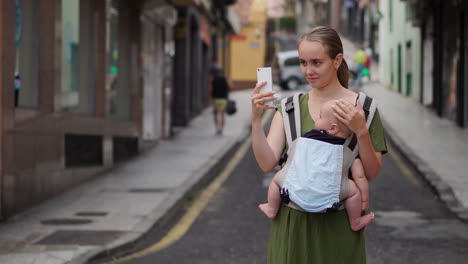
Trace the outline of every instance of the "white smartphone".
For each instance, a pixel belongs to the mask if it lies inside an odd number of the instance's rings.
[[[273,91],[272,75],[272,71],[271,67],[260,67],[262,68],[257,68],[257,81],[258,83],[265,82],[267,83],[262,87],[263,88],[259,91],[262,93]],[[268,101],[270,102],[265,103],[265,105],[273,105],[273,101]]]

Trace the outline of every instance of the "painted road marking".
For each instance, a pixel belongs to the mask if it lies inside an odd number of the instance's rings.
[[[388,149],[388,152],[405,177],[412,183],[416,186],[421,187],[421,183],[413,172],[406,164],[390,144],[387,145]]]
[[[228,178],[247,152],[251,145],[251,137],[249,136],[244,142],[234,155],[225,168],[214,180],[197,198],[185,214],[179,221],[160,241],[142,250],[121,258],[116,259],[106,263],[111,264],[115,264],[134,259],[139,258],[167,247],[179,240],[190,228],[210,200]],[[266,111],[262,118],[263,127],[275,112],[270,110],[271,111]]]

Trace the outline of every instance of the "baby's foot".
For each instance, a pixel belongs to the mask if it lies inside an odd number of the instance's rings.
[[[351,223],[351,229],[354,231],[358,231],[367,225],[374,220],[375,216],[373,212],[372,212],[368,214],[361,217],[360,217]]]
[[[265,204],[261,204],[258,206],[260,209],[268,218],[273,219],[276,217],[276,213],[274,209],[267,204],[269,203],[263,203]]]

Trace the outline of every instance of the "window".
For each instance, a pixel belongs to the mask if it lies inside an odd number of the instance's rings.
[[[393,1],[391,0],[388,1],[389,5],[389,32],[392,32],[393,28]]]
[[[113,160],[116,164],[118,162],[127,160],[137,155],[138,153],[138,138],[134,137],[123,137],[115,136],[117,137],[113,137]]]
[[[95,12],[92,1],[62,0],[61,13],[62,46],[61,53],[61,107],[63,111],[86,113],[92,113],[94,110],[94,93],[95,89],[96,55],[97,46],[95,37],[97,25]]]
[[[393,49],[390,49],[390,81],[393,87],[394,83],[394,53]]]
[[[14,78],[15,96],[14,100],[15,106],[22,107],[38,107],[38,41],[39,37],[38,32],[38,0],[15,0],[15,73]]]
[[[79,13],[80,1],[72,0],[62,0],[62,51],[61,58],[62,62],[61,67],[61,105],[63,110],[67,111],[71,111],[77,107],[79,102],[78,86],[79,74],[79,53],[78,55],[80,38],[79,32],[80,28],[79,21]]]
[[[103,137],[98,135],[87,135],[69,134],[65,134],[64,142],[65,144],[65,167],[68,168],[98,166],[103,166]]]
[[[397,49],[397,76],[398,92],[401,93],[402,93],[402,45],[400,44],[398,44]]]
[[[300,65],[300,61],[298,57],[294,57],[292,58],[286,59],[284,63],[285,66],[298,66]]]
[[[408,41],[406,44],[406,94],[407,96],[411,96],[412,94],[412,46],[411,41]]]
[[[132,65],[135,65],[133,60],[130,59],[131,55],[130,48],[135,49],[136,47],[130,45],[131,31],[129,28],[131,22],[129,18],[129,3],[127,2],[112,0],[110,4],[107,23],[108,27],[107,41],[108,75],[108,112],[111,117],[118,119],[130,119],[131,93],[131,79]]]
[[[406,21],[410,21],[412,18],[412,9],[410,4],[408,3],[404,6],[406,6],[405,9],[405,13]]]
[[[118,67],[119,53],[118,30],[118,17],[119,19],[118,7],[116,1],[112,1],[110,7],[108,16],[108,20],[107,53],[108,67],[109,93],[108,111],[111,115],[115,116],[117,112],[117,102],[116,98],[117,94],[117,85],[119,69]]]

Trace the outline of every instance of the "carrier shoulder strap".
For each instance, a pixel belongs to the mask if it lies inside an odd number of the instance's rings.
[[[300,137],[301,133],[300,111],[300,107],[299,98],[303,93],[299,92],[292,96],[282,99],[281,103],[282,109],[282,114],[284,125],[285,132],[288,145],[289,145],[298,137]]]
[[[377,106],[377,102],[372,98],[368,96],[362,92],[360,92],[358,96],[358,100],[359,100],[363,108],[365,115],[367,128],[371,127],[370,126],[376,111]],[[346,140],[345,145],[349,145],[348,146],[353,153],[356,158],[358,154],[357,142],[357,138],[355,134],[354,134]]]

